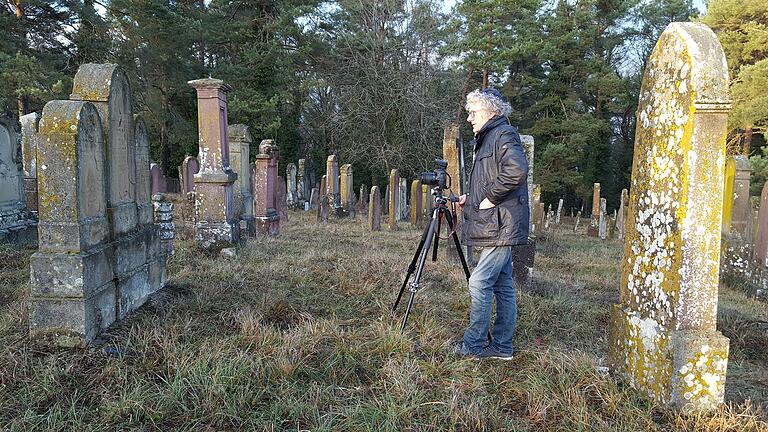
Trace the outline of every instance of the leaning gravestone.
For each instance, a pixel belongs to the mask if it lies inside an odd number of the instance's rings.
[[[27,210],[24,195],[24,181],[21,143],[18,129],[15,119],[8,117],[0,117],[0,243],[31,244],[35,242],[35,228],[36,222],[33,215]]]
[[[729,107],[728,70],[724,53],[714,33],[706,25],[695,23],[671,23],[661,35],[646,65],[638,104],[636,138],[619,302],[611,313],[610,360],[613,368],[628,379],[629,383],[659,402],[688,410],[713,408],[723,402],[729,342],[716,328],[725,145]]]

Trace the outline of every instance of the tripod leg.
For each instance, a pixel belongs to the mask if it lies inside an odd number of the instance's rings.
[[[392,312],[394,313],[398,306],[408,281],[415,270],[417,261],[421,253],[426,240],[429,233],[431,224],[425,228],[412,260],[409,266],[405,277],[396,300],[392,308]],[[429,245],[427,245],[427,250],[429,249]]]
[[[414,301],[415,295],[419,287],[419,283],[430,248],[430,244],[433,238],[437,224],[439,220],[439,209],[436,208],[433,213],[432,221],[429,225],[423,250],[419,258],[413,282],[411,284],[409,301],[406,310],[401,327],[401,334],[403,333],[407,324],[408,317]]]
[[[450,229],[452,233],[452,237],[464,271],[467,281],[470,277],[470,274],[464,253],[457,234],[454,229],[453,216],[448,208],[443,209],[446,213],[445,217]]]
[[[434,234],[434,247],[432,257],[432,261],[437,262],[439,237],[441,229],[442,221],[442,216],[443,218],[442,212],[438,211],[438,219],[437,226],[436,230]],[[436,209],[440,210],[440,206]]]

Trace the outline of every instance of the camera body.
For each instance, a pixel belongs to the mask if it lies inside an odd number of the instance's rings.
[[[446,170],[448,165],[448,162],[442,159],[434,159],[437,167],[434,171],[421,173],[419,177],[421,184],[426,185],[435,186],[441,189],[451,188],[451,179]]]

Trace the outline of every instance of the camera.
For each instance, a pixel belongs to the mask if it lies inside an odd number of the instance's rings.
[[[442,159],[434,159],[437,167],[434,171],[421,173],[419,177],[421,184],[426,185],[436,186],[441,189],[451,188],[451,179],[446,170],[448,162]]]

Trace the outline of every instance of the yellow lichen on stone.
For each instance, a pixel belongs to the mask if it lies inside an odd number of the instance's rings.
[[[736,170],[735,162],[729,158],[726,163],[725,172],[725,176],[723,192],[724,199],[723,203],[722,226],[723,235],[729,233],[731,224],[733,203],[734,203],[733,199],[734,185]]]

